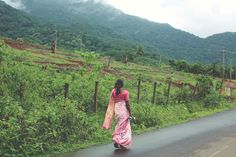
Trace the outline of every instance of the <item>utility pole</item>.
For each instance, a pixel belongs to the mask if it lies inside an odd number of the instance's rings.
[[[230,70],[229,68],[230,72],[230,81],[232,78],[232,61],[230,57]]]
[[[225,71],[225,50],[222,50],[222,81],[224,81]]]
[[[58,31],[56,29],[55,34],[55,53],[57,49],[57,45],[58,35]]]
[[[161,67],[161,56],[160,54],[159,63],[159,67]]]

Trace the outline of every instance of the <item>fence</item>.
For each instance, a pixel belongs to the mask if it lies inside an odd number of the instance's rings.
[[[155,81],[154,83],[142,81],[138,78],[137,82],[133,82],[132,84],[129,84],[129,89],[133,88],[132,91],[132,99],[133,97],[134,99],[136,94],[136,100],[135,100],[133,99],[134,103],[136,101],[138,105],[139,104],[143,102],[147,103],[158,104],[156,103],[168,104],[172,101],[182,102],[185,96],[184,89],[185,87],[191,95],[195,95],[196,91],[196,86],[194,86],[188,83],[178,82],[169,81],[163,82],[159,82]],[[94,87],[94,91],[91,91],[91,98],[93,103],[92,110],[93,112],[97,112],[98,108],[99,96],[99,85],[100,85],[99,81],[95,81]],[[64,94],[65,102],[68,97],[69,93],[69,84],[65,82],[64,87]],[[172,93],[177,93],[177,95],[175,94],[175,97]],[[137,92],[133,92],[135,91],[135,88]]]

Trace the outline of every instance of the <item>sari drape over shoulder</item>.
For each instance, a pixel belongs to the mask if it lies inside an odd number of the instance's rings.
[[[110,96],[109,102],[105,116],[105,117],[102,127],[105,129],[110,129],[112,124],[112,121],[114,113],[115,106],[114,99],[112,96],[112,93]]]

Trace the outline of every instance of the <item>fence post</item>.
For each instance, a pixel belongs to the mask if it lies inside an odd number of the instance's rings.
[[[193,95],[195,95],[197,91],[198,85],[198,83],[196,83],[193,93]]]
[[[108,64],[108,69],[110,69],[111,59],[111,57],[109,57]]]
[[[138,87],[137,100],[138,105],[140,101],[140,91],[141,83],[141,79],[139,79],[138,82]]]
[[[167,105],[169,102],[170,91],[171,85],[171,81],[169,81],[168,84],[167,97]]]
[[[180,94],[180,99],[179,103],[182,103],[183,99],[183,93],[184,83],[182,83],[180,87],[181,93],[180,92],[181,96]]]
[[[65,83],[64,88],[64,98],[66,99],[68,97],[69,85],[68,83]]]
[[[156,86],[157,84],[155,80],[154,85],[153,96],[152,103],[154,104],[155,103],[156,91]]]
[[[98,86],[99,82],[97,80],[95,83],[95,87],[94,100],[94,112],[97,112],[98,104]]]

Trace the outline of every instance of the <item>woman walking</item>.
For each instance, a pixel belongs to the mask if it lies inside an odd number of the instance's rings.
[[[115,86],[111,93],[111,94],[105,118],[103,125],[103,128],[108,129],[112,126],[111,125],[113,114],[115,114],[116,124],[114,133],[112,135],[112,139],[114,143],[114,147],[119,148],[128,148],[128,147],[131,143],[131,129],[130,122],[131,112],[129,102],[129,93],[128,91],[123,89],[123,81],[119,79],[115,82]]]

